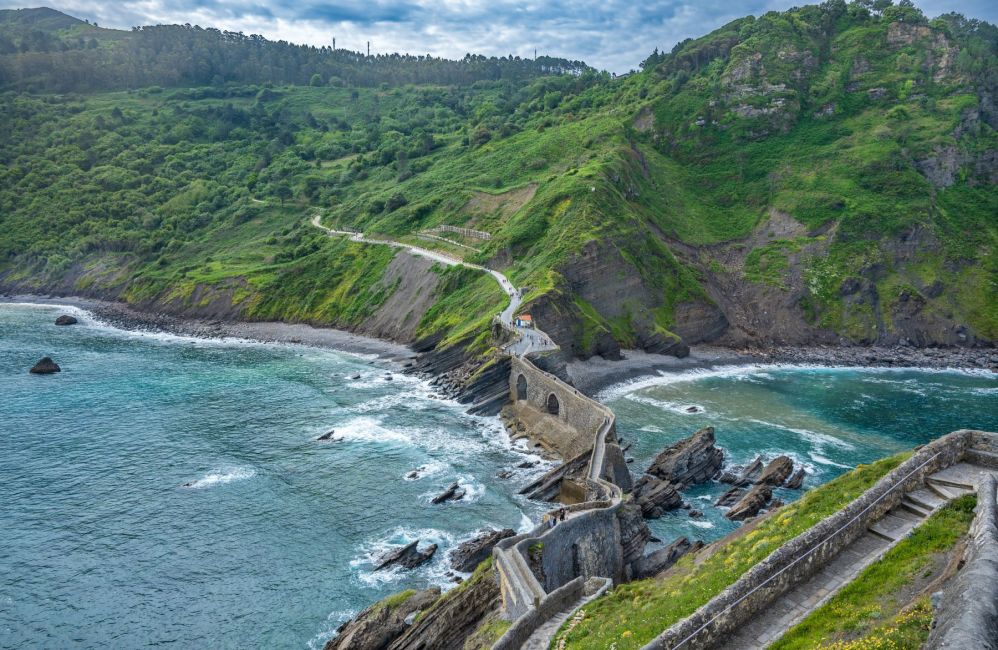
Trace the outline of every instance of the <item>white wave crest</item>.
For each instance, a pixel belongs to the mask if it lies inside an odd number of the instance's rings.
[[[202,489],[229,483],[233,481],[248,479],[253,477],[256,473],[254,469],[250,468],[233,468],[229,469],[218,469],[210,471],[201,478],[197,480],[183,485],[183,487],[191,489]]]

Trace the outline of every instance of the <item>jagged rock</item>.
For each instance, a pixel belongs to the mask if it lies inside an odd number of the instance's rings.
[[[359,374],[354,374],[349,377],[350,380],[359,380],[361,377],[361,375]]]
[[[739,501],[746,492],[743,488],[737,487],[733,487],[726,492],[715,502],[714,506],[724,507],[728,507],[732,506]]]
[[[657,550],[642,558],[638,563],[638,570],[635,579],[641,579],[655,576],[671,566],[680,558],[687,553],[696,551],[704,547],[704,543],[699,540],[692,542],[685,537],[680,537],[669,545]]]
[[[379,558],[374,570],[379,570],[395,566],[399,566],[409,569],[414,568],[430,560],[437,550],[437,544],[432,544],[422,551],[419,551],[417,547],[419,540],[416,541],[388,552]]]
[[[622,559],[625,566],[630,564],[634,569],[634,563],[639,562],[643,555],[645,547],[652,538],[651,531],[645,522],[640,508],[632,503],[625,503],[618,509],[616,518],[620,533]]]
[[[500,541],[516,534],[513,529],[507,528],[500,530],[484,530],[476,537],[462,543],[452,552],[450,560],[453,570],[470,573],[483,561],[490,557],[494,546]]]
[[[510,470],[504,470],[497,473],[496,477],[503,480],[511,478],[513,476],[513,472]]]
[[[788,456],[778,456],[767,464],[767,465],[760,475],[755,481],[756,484],[766,484],[775,487],[782,485],[786,479],[790,476],[793,471],[793,462]]]
[[[797,489],[801,488],[805,475],[805,471],[803,468],[799,468],[784,484],[784,488]]]
[[[407,627],[411,625],[419,611],[425,609],[440,596],[440,588],[435,587],[416,592],[399,604],[387,604],[384,600],[367,608],[351,620],[343,624],[337,631],[337,636],[327,642],[323,650],[382,650],[403,634]]]
[[[770,502],[767,508],[769,510],[774,510],[782,507],[786,503],[781,499],[775,499]]]
[[[682,498],[675,485],[651,475],[645,474],[635,484],[632,494],[636,504],[640,507],[644,517],[652,519],[661,517],[664,512],[678,508],[682,505]]]
[[[320,436],[315,440],[319,441],[337,441],[333,437],[335,433],[335,430],[331,430],[326,433]]]
[[[387,381],[391,381],[393,380],[393,376],[389,374],[385,374],[384,379]]]
[[[77,324],[78,320],[74,317],[69,315],[63,314],[58,317],[55,321],[55,325],[61,326],[65,326]]]
[[[688,512],[688,516],[691,518],[698,518],[703,517],[703,512],[699,510],[693,509],[692,509]]]
[[[723,472],[719,477],[719,481],[725,483],[732,484],[738,487],[744,487],[754,482],[757,477],[761,474],[762,468],[762,460],[761,456],[757,456],[752,462],[745,466],[735,466]]]
[[[37,374],[49,374],[61,372],[61,368],[49,357],[46,356],[39,360],[29,371],[30,373]]]
[[[517,468],[524,469],[532,468],[538,465],[540,461],[525,461],[517,465]]]
[[[715,440],[713,427],[705,427],[692,435],[671,445],[658,455],[648,468],[647,473],[674,484],[680,489],[709,480],[720,470],[724,456],[723,451],[714,446]]]
[[[458,482],[454,482],[443,492],[432,499],[430,503],[439,504],[449,500],[461,500],[465,494],[465,490],[459,488]]]
[[[752,487],[725,515],[726,518],[737,521],[748,519],[758,514],[761,509],[764,508],[772,497],[772,489],[769,485],[763,484],[759,484]]]

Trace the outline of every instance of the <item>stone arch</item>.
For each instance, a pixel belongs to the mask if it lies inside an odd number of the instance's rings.
[[[548,413],[556,416],[559,415],[560,410],[560,406],[559,401],[557,397],[554,393],[550,393],[546,401],[546,407]]]
[[[524,374],[519,374],[516,383],[516,397],[517,401],[527,400],[527,380]]]

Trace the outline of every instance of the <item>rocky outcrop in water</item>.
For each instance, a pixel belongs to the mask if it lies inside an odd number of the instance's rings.
[[[459,483],[455,481],[443,492],[431,499],[431,503],[438,504],[453,500],[460,500],[465,496],[466,490],[459,488]]]
[[[761,456],[757,456],[752,462],[744,466],[734,466],[726,470],[721,473],[718,480],[723,483],[731,484],[737,487],[744,487],[754,483],[762,471],[763,463]]]
[[[759,476],[755,481],[756,484],[765,484],[774,487],[779,487],[789,478],[793,471],[793,462],[788,456],[778,456],[767,464]]]
[[[29,371],[31,374],[51,374],[61,372],[61,368],[51,358],[46,356],[39,360]]]
[[[320,436],[315,440],[319,441],[339,441],[334,438],[335,430],[331,430],[326,433]]]
[[[647,473],[675,485],[680,489],[707,481],[717,474],[723,464],[724,452],[715,446],[714,427],[705,427],[689,437],[675,443],[664,450],[655,458],[647,469]]]
[[[426,608],[440,597],[440,588],[434,587],[430,589],[415,592],[397,603],[398,594],[389,597],[367,608],[354,618],[341,626],[337,631],[337,636],[326,643],[323,650],[383,650],[402,635],[408,627],[406,620],[412,615]]]
[[[634,579],[641,579],[653,577],[672,566],[680,558],[688,553],[697,551],[704,547],[704,542],[697,540],[692,542],[685,537],[680,537],[667,546],[656,550],[642,558],[637,565],[637,574]]]
[[[416,541],[388,552],[378,559],[375,570],[380,570],[393,567],[398,566],[408,569],[414,568],[430,560],[437,550],[437,544],[432,544],[425,549],[421,551],[417,548],[419,540]]]
[[[741,521],[752,517],[759,513],[766,505],[772,497],[772,489],[769,485],[763,484],[759,484],[754,486],[736,503],[731,508],[725,515],[726,518],[736,521]]]
[[[805,469],[800,468],[784,483],[784,487],[790,489],[798,489],[802,487],[803,482],[805,475]]]
[[[675,485],[651,475],[645,474],[635,484],[632,494],[635,502],[640,508],[644,517],[652,519],[661,517],[665,512],[681,507],[683,503],[682,498]]]
[[[70,315],[64,314],[58,317],[55,321],[55,325],[60,326],[65,326],[77,324],[78,320],[74,317]]]
[[[451,566],[454,570],[462,572],[472,572],[483,561],[491,556],[493,547],[500,541],[516,534],[513,529],[508,528],[500,530],[483,530],[474,538],[459,544],[452,553],[450,558]]]

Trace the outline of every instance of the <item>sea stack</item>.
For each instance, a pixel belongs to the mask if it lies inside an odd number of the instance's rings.
[[[77,324],[78,320],[74,317],[70,315],[64,314],[58,317],[55,321],[55,325],[60,326],[65,326]]]
[[[29,371],[31,374],[51,374],[61,372],[61,368],[50,357],[46,356],[39,360]]]

